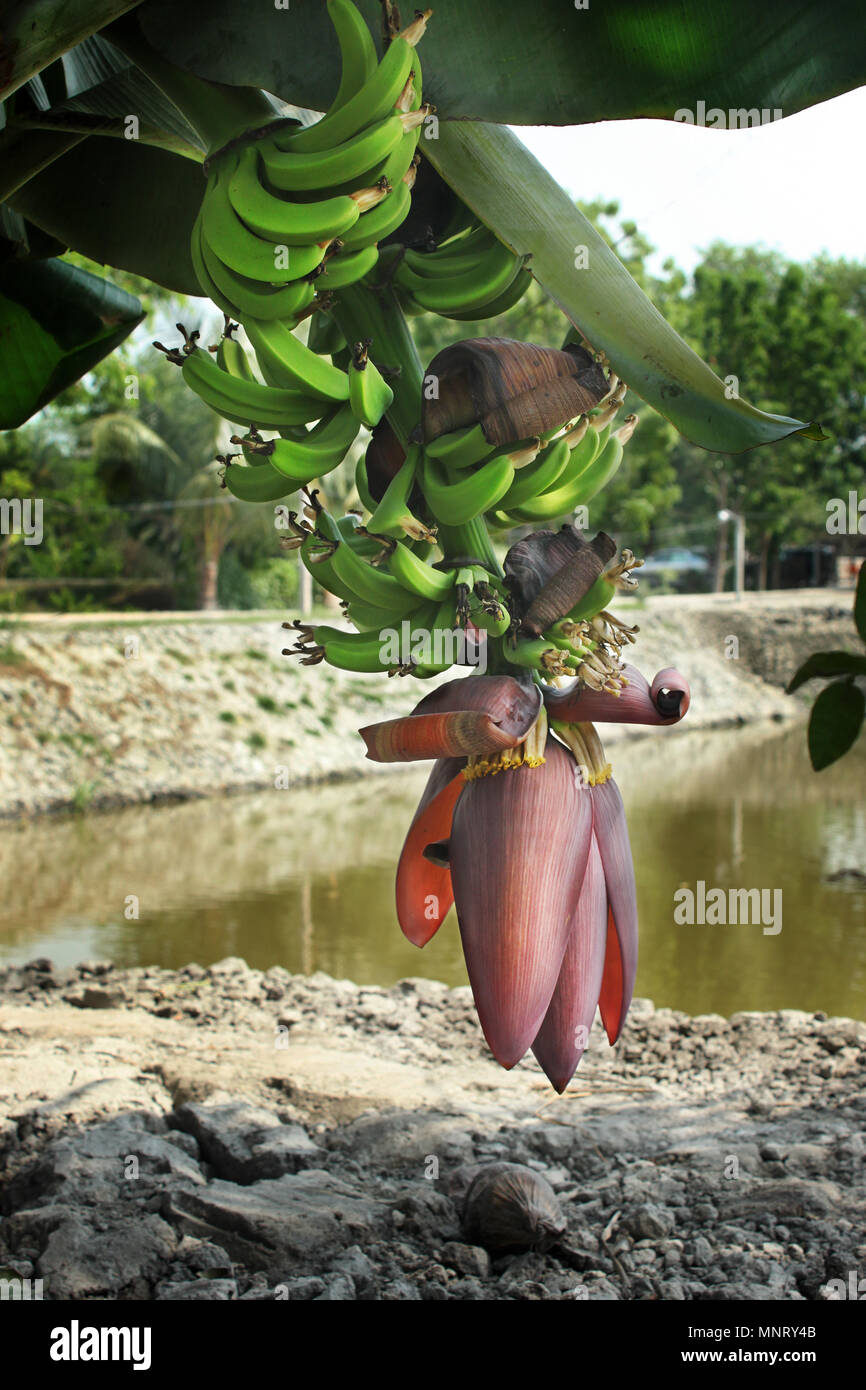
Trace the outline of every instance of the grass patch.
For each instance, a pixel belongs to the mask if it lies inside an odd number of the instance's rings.
[[[16,666],[22,664],[26,661],[26,657],[9,643],[0,644],[0,665],[11,666]]]
[[[187,653],[174,648],[165,648],[166,655],[170,656],[179,663],[188,666],[194,663]]]
[[[256,702],[260,709],[269,713],[277,713],[279,708],[277,703],[271,696],[265,695],[256,695]]]
[[[232,693],[236,693],[237,689],[235,682],[232,679],[227,681],[223,682],[223,688],[228,691]]]
[[[231,711],[221,711],[218,717],[223,723],[233,724],[237,722],[236,715]]]
[[[267,659],[265,653],[260,650],[247,648],[244,652],[244,655],[249,659],[263,661]]]
[[[266,739],[260,732],[252,732],[247,738],[247,743],[251,750],[258,751],[266,747]]]

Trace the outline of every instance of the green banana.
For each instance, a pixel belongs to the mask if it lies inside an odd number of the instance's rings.
[[[206,404],[231,422],[277,430],[320,418],[322,404],[296,391],[281,390],[254,381],[240,380],[223,371],[207,352],[197,348],[184,357],[182,370],[185,381]]]
[[[598,455],[598,447],[604,434],[600,435],[590,423],[572,452],[560,478],[544,491],[523,503],[504,508],[512,519],[520,522],[552,520],[571,512],[585,500],[583,495],[588,474],[593,475]]]
[[[406,589],[424,599],[442,601],[453,588],[455,581],[454,571],[438,571],[415,555],[408,546],[398,541],[388,557],[387,563],[389,572]]]
[[[294,281],[277,288],[238,274],[223,262],[204,239],[201,243],[201,253],[210,281],[224,301],[233,305],[235,315],[245,322],[249,316],[264,320],[290,318],[307,308],[314,298],[313,286],[302,280]]]
[[[504,653],[508,661],[518,666],[537,670],[546,676],[565,675],[573,675],[578,663],[578,659],[561,650],[552,642],[544,638],[532,639],[518,638],[514,640],[505,639]]]
[[[522,260],[503,244],[498,242],[490,250],[482,253],[471,267],[451,276],[421,276],[403,261],[395,276],[395,282],[401,290],[408,291],[412,298],[426,310],[447,316],[453,312],[466,313],[477,312],[487,303],[494,300],[510,287],[522,267]]]
[[[396,230],[405,220],[411,205],[411,192],[405,180],[401,179],[377,207],[365,213],[345,235],[340,238],[343,244],[343,253],[359,251],[375,245]]]
[[[378,368],[369,357],[369,341],[355,343],[348,371],[348,393],[353,412],[361,423],[371,429],[378,424],[394,400],[393,390],[385,381]]]
[[[302,486],[328,473],[341,462],[357,433],[357,423],[348,404],[343,404],[331,415],[320,420],[303,440],[282,439],[270,441],[265,445],[251,451],[254,457],[264,455],[272,468],[295,488]]]
[[[236,214],[258,236],[276,245],[285,245],[290,248],[288,260],[292,263],[291,247],[306,248],[332,241],[353,226],[362,212],[375,205],[386,195],[386,190],[369,188],[312,202],[303,202],[282,198],[268,192],[260,180],[258,150],[251,144],[243,150],[228,178],[228,199]],[[295,258],[295,265],[304,264],[300,254]],[[294,269],[294,276],[308,271]]]
[[[414,445],[409,447],[405,458],[398,471],[391,480],[380,502],[373,505],[372,513],[366,527],[368,533],[399,539],[407,535],[415,540],[427,540],[432,538],[433,532],[409,511],[409,500],[415,483],[420,454],[420,446]],[[356,471],[356,486],[361,494]],[[366,468],[364,464],[364,483],[366,486]],[[361,501],[367,505],[362,495]]]
[[[273,371],[281,373],[284,386],[288,389],[294,389],[329,402],[341,402],[349,400],[349,381],[346,373],[312,350],[293,334],[289,326],[279,321],[260,321],[250,317],[244,321],[245,329],[259,361],[266,359]]]
[[[458,482],[452,482],[439,460],[425,455],[422,467],[422,489],[430,509],[440,522],[446,525],[461,525],[473,520],[482,513],[496,506],[514,480],[514,466],[507,452],[492,456],[488,462]]]
[[[231,333],[227,332],[220,341],[217,349],[216,360],[219,367],[237,379],[255,382],[257,379],[244,349],[240,343]]]
[[[378,631],[366,632],[351,632],[321,624],[311,631],[316,647],[323,649],[324,659],[327,663],[340,669],[364,673],[384,672],[400,664],[388,658],[383,661],[381,652],[388,647]]]
[[[362,630],[373,630],[380,631],[402,621],[403,615],[397,615],[391,610],[364,604],[357,600],[353,600],[347,604],[346,611],[349,618],[355,626]],[[412,617],[428,606],[419,601],[418,607],[405,616]]]
[[[500,295],[468,312],[460,311],[453,311],[445,316],[459,322],[472,322],[495,317],[506,312],[517,304],[526,292],[533,278],[531,272],[524,266],[517,274],[512,282]]]
[[[566,438],[562,436],[537,455],[535,461],[520,469],[511,485],[500,501],[499,506],[503,511],[531,500],[559,479],[568,465],[571,453]]]
[[[267,459],[254,466],[232,463],[227,464],[224,474],[225,488],[241,501],[262,503],[280,500],[293,492],[297,486],[271,466]]]
[[[575,622],[588,621],[607,608],[618,592],[618,586],[613,580],[607,579],[603,573],[593,584],[576,606],[567,615],[569,619]]]
[[[469,616],[474,626],[496,637],[503,636],[511,626],[511,615],[502,597],[490,582],[490,576],[483,570],[473,566],[472,571],[472,586],[468,595]]]
[[[391,114],[381,121],[362,130],[347,141],[320,153],[299,153],[292,149],[279,149],[273,141],[259,143],[258,150],[268,181],[276,189],[283,192],[319,190],[354,181],[369,186],[369,171],[384,160],[401,141],[407,129],[420,125],[419,113]]]
[[[367,511],[375,514],[378,504],[370,492],[367,474],[366,455],[362,453],[357,459],[355,474],[355,486],[362,504]]]
[[[293,223],[293,212],[297,205],[268,196],[278,217],[279,236],[269,238],[260,236],[248,225],[243,201],[237,211],[230,198],[230,187],[239,167],[239,156],[225,157],[210,175],[201,209],[203,239],[221,259],[239,273],[266,282],[288,282],[309,273],[322,259],[325,248],[318,243],[328,242],[351,228],[361,215],[361,201],[349,195],[336,201],[324,214],[316,211],[322,204],[307,204],[313,211],[304,215],[310,225],[304,225],[300,216]],[[246,167],[257,180],[257,157],[252,145],[246,152]],[[275,245],[288,247],[288,256],[275,256]]]
[[[450,468],[459,469],[470,467],[483,461],[493,452],[494,446],[486,439],[481,424],[443,434],[425,445],[426,454]]]
[[[493,233],[487,232],[488,244],[474,247],[464,251],[454,250],[448,257],[435,253],[426,253],[406,247],[403,263],[410,270],[430,281],[449,280],[468,271],[474,271],[483,264],[487,254],[499,245]]]
[[[356,6],[349,0],[328,0],[328,11],[340,48],[342,67],[340,84],[332,105],[333,110],[338,110],[360,91],[376,70],[378,57],[373,40],[367,25]]]
[[[389,114],[397,104],[413,67],[414,47],[423,35],[427,16],[419,16],[408,28],[395,36],[375,70],[356,93],[336,109],[333,105],[322,119],[294,135],[291,140],[291,148],[299,152],[321,152],[349,139],[359,131],[379,121]]]
[[[447,670],[454,664],[455,648],[454,632],[456,625],[456,604],[453,584],[451,589],[443,598],[427,621],[427,631],[424,635],[422,652],[426,649],[431,659],[427,662],[419,662],[413,658],[411,675],[421,679],[426,679]]]
[[[433,251],[417,253],[423,257],[425,266],[444,265],[447,270],[454,255],[473,250],[482,250],[490,246],[493,235],[487,226],[476,221],[465,204],[459,203],[458,213],[461,217],[465,214],[471,219],[459,230],[449,234],[448,229]]]
[[[418,603],[418,596],[408,591],[391,575],[373,567],[360,558],[345,541],[333,519],[325,510],[317,513],[316,529],[336,547],[329,563],[335,577],[363,603],[392,610],[396,615],[408,613]]]
[[[618,470],[623,458],[623,443],[618,431],[611,434],[604,447],[589,468],[585,469],[578,479],[579,495],[576,505],[584,505],[597,495],[611,480]]]
[[[321,283],[316,288],[326,291],[336,290],[350,286],[370,272],[376,265],[378,258],[378,246],[372,245],[356,251],[337,254],[328,258],[324,263],[319,278]]]

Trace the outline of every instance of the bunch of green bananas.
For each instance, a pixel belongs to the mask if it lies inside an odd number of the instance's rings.
[[[425,31],[427,15],[421,15],[404,31],[395,35],[380,62],[365,22],[351,0],[327,0],[341,51],[343,75],[333,104],[319,121],[308,127],[269,126],[231,143],[210,158],[207,190],[193,232],[191,249],[196,272],[203,288],[226,313],[246,325],[246,319],[296,321],[310,308],[316,290],[339,290],[368,274],[378,260],[378,242],[395,230],[408,214],[418,138],[426,111],[421,105],[421,76],[415,47]]]
[[[315,528],[298,527],[295,541],[304,564],[319,583],[338,596],[355,632],[328,625],[292,624],[302,636],[294,649],[308,665],[324,660],[340,668],[360,672],[410,673],[423,679],[451,668],[460,650],[456,637],[469,624],[499,636],[510,624],[502,581],[494,579],[479,565],[445,569],[434,568],[402,541],[384,542],[352,514],[337,520],[315,500]]]
[[[420,126],[427,111],[421,105],[421,76],[415,46],[423,35],[429,11],[394,37],[380,62],[364,19],[351,0],[327,0],[341,52],[343,77],[329,111],[313,126],[249,132],[211,157],[205,196],[192,232],[191,255],[202,289],[226,314],[226,334],[214,353],[203,352],[193,334],[167,356],[181,366],[187,384],[217,413],[252,432],[232,441],[242,445],[241,460],[226,469],[225,484],[233,494],[246,501],[275,501],[339,465],[361,425],[376,425],[393,400],[393,393],[368,355],[369,341],[348,349],[339,334],[328,342],[331,321],[315,311],[323,305],[322,291],[339,291],[366,275],[376,265],[379,241],[397,228],[409,212]],[[318,319],[306,345],[292,332],[303,317]],[[255,362],[232,333],[231,319],[243,325],[255,355]],[[282,439],[263,442],[257,429],[280,432]]]
[[[431,312],[460,321],[476,321],[501,314],[515,305],[526,291],[532,278],[521,256],[516,255],[485,226],[469,216],[453,229],[449,229],[438,246],[432,252],[408,247],[395,257],[394,283],[407,313]]]
[[[614,476],[622,460],[624,446],[636,427],[637,417],[631,415],[620,429],[612,432],[612,422],[624,399],[625,387],[616,381],[605,404],[574,422],[567,422],[544,437],[518,441],[506,447],[492,448],[480,424],[447,433],[425,444],[419,479],[429,509],[443,525],[461,526],[483,515],[496,527],[507,528],[526,522],[554,520],[589,502]]]

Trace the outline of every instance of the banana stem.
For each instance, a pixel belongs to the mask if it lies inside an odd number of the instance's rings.
[[[471,522],[458,526],[439,525],[437,538],[446,560],[458,559],[475,560],[489,569],[495,576],[502,577],[503,570],[493,548],[492,543],[483,518],[479,517]]]
[[[134,14],[128,14],[103,30],[104,36],[137,65],[181,112],[197,132],[207,150],[217,149],[246,129],[274,119],[277,113],[274,106],[263,91],[255,88],[230,86],[205,80],[165,59],[151,47],[144,36]]]
[[[408,445],[409,437],[421,420],[423,368],[407,322],[392,287],[388,285],[375,287],[361,284],[355,284],[336,293],[331,313],[350,347],[355,343],[371,339],[371,355],[379,368],[399,368],[399,375],[386,377],[394,393],[394,399],[386,416],[405,449]]]

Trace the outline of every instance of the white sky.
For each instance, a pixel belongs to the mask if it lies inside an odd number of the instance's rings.
[[[519,127],[515,132],[572,197],[617,199],[623,217],[633,219],[661,254],[650,263],[655,270],[669,254],[687,273],[695,267],[702,250],[717,238],[733,245],[760,244],[802,261],[824,250],[832,256],[861,260],[866,256],[866,189],[863,154],[866,125],[866,87],[795,115],[751,130],[725,131],[656,120],[608,122],[578,127]]]

